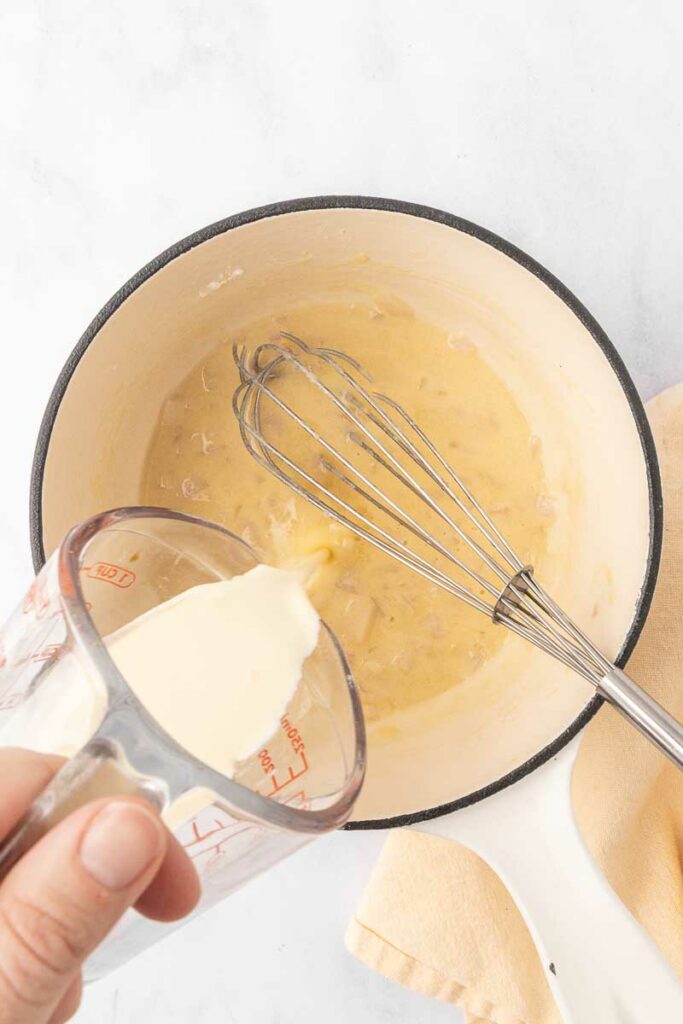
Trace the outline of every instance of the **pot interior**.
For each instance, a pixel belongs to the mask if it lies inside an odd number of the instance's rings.
[[[533,433],[541,438],[547,486],[561,497],[562,514],[554,522],[538,577],[556,599],[609,655],[616,656],[633,620],[647,571],[650,527],[648,473],[640,437],[627,397],[608,358],[576,314],[545,283],[505,253],[462,230],[406,213],[356,208],[303,210],[265,217],[210,237],[152,274],[111,313],[82,356],[61,399],[47,448],[42,489],[42,522],[45,551],[50,553],[70,526],[103,509],[140,503],[144,460],[164,400],[198,360],[246,322],[315,301],[344,301],[371,294],[390,295],[410,304],[420,319],[465,333],[516,397]],[[542,654],[510,636],[497,655],[460,686],[416,707],[371,741],[367,782],[355,811],[356,819],[375,819],[404,814],[454,801],[501,779],[563,733],[590,699],[593,688]]]

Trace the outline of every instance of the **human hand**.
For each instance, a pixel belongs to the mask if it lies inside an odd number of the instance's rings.
[[[84,960],[105,937],[127,908],[134,906],[147,917],[161,921],[175,921],[191,911],[199,898],[199,881],[190,860],[150,806],[141,799],[111,797],[88,803],[57,825],[14,866],[0,886],[0,1024],[63,1024],[77,1011],[81,997],[81,968]],[[62,763],[61,759],[19,750],[0,750],[0,841],[10,831]]]

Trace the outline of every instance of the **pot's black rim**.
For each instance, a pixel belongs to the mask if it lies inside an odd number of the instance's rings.
[[[34,565],[37,572],[45,561],[42,528],[42,488],[46,458],[53,427],[62,398],[83,354],[106,322],[125,300],[144,282],[174,259],[215,236],[258,220],[290,213],[324,209],[345,208],[387,211],[434,221],[472,236],[500,251],[534,275],[562,300],[588,331],[607,358],[623,390],[635,421],[643,450],[648,478],[650,513],[650,541],[646,574],[634,618],[616,663],[621,667],[627,662],[645,622],[654,592],[660,560],[663,530],[662,492],[655,445],[641,400],[622,359],[601,327],[581,302],[549,271],[517,247],[488,230],[464,219],[440,210],[404,201],[374,197],[341,195],[305,198],[283,201],[242,212],[209,225],[171,246],[138,271],[104,306],[85,331],[63,367],[48,401],[39,432],[33,462],[30,490],[30,537]],[[602,700],[595,696],[564,732],[530,759],[493,783],[459,799],[413,813],[386,818],[350,822],[345,827],[352,830],[406,826],[431,819],[473,804],[511,785],[553,757],[584,727],[601,706]]]

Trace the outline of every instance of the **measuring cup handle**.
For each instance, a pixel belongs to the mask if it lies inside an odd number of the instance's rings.
[[[95,738],[63,766],[0,845],[0,882],[23,855],[54,826],[78,808],[95,799],[114,796],[131,796],[142,797],[160,811],[168,798],[164,785],[159,781],[138,775],[126,765],[120,747],[109,739]]]

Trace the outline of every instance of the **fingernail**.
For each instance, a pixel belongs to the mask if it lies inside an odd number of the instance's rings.
[[[149,812],[142,807],[125,803],[111,803],[106,806],[93,818],[80,845],[80,859],[86,871],[99,884],[110,890],[121,890],[131,885],[160,855],[164,846],[164,836],[160,822]]]

